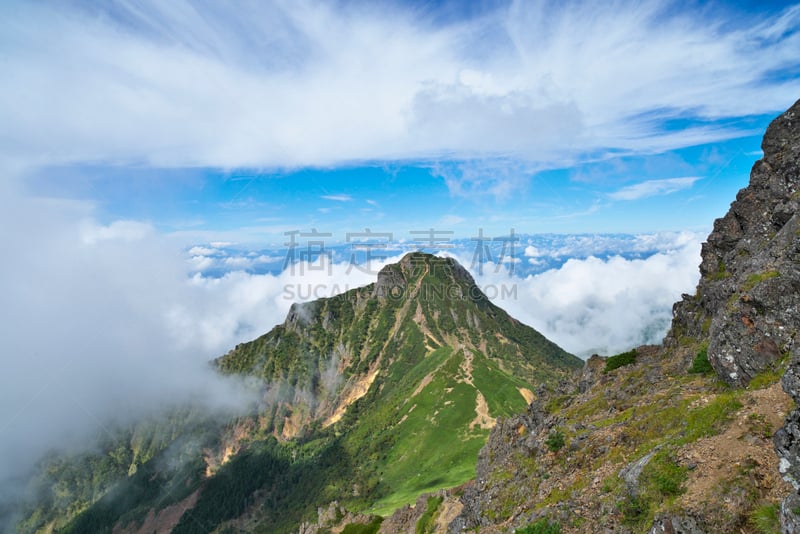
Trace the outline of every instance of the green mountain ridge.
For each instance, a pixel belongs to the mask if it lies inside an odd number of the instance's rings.
[[[118,465],[113,472],[129,471],[130,476],[76,501],[64,496],[48,510],[36,509],[21,523],[23,532],[137,532],[144,528],[167,532],[295,532],[301,521],[315,520],[317,508],[335,501],[353,510],[387,515],[400,506],[414,502],[421,493],[460,485],[473,477],[478,454],[497,419],[524,410],[537,393],[553,388],[583,363],[490,302],[463,267],[453,260],[415,252],[381,270],[375,283],[326,299],[293,305],[284,322],[256,340],[241,344],[214,362],[222,373],[256,378],[262,402],[256,414],[234,419],[209,435],[209,425],[176,437],[175,442],[194,443],[195,449],[183,448],[180,468],[169,468],[164,458],[172,444],[165,443],[140,465]],[[133,457],[128,435],[112,445],[122,459]]]
[[[333,297],[292,306],[285,322],[252,342],[241,344],[216,362],[223,372],[258,376],[272,387],[270,395],[280,401],[274,403],[268,430],[282,437],[293,437],[298,429],[314,422],[327,426],[339,420],[349,405],[366,393],[374,380],[380,389],[387,377],[412,369],[430,354],[444,347],[455,349],[470,360],[475,353],[485,356],[504,372],[531,383],[554,379],[566,370],[580,365],[580,360],[568,354],[536,331],[520,323],[489,301],[466,270],[454,260],[413,252],[396,264],[385,267],[378,275],[377,282]]]

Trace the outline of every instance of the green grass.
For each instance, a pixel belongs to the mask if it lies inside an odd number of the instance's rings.
[[[696,374],[712,374],[714,370],[708,358],[707,353],[707,348],[704,348],[699,351],[694,359],[692,364],[688,371],[689,373]]]
[[[738,400],[739,394],[738,390],[725,393],[720,393],[706,405],[690,411],[686,416],[686,425],[685,434],[681,441],[688,443],[704,437],[715,435],[724,424],[728,422],[735,412],[741,408],[743,404]]]
[[[545,518],[541,518],[535,522],[522,528],[518,528],[514,530],[514,534],[561,534],[561,526],[556,522],[552,522]]]
[[[426,510],[419,518],[415,527],[415,534],[428,534],[433,532],[434,528],[434,523],[438,509],[443,501],[443,497],[428,497],[427,502]]]
[[[638,496],[627,494],[619,505],[620,510],[622,514],[623,523],[628,525],[641,527],[645,526],[645,523],[651,518],[651,506],[646,500]]]
[[[551,452],[556,452],[562,449],[565,444],[565,435],[561,432],[555,429],[551,431],[546,440],[546,444],[548,448]]]
[[[391,389],[392,393],[380,399],[380,403],[360,421],[354,432],[354,440],[369,442],[373,439],[373,430],[379,427],[389,427],[385,432],[393,435],[389,441],[392,445],[376,463],[385,493],[370,506],[369,511],[385,516],[401,506],[413,503],[420,494],[460,485],[474,477],[477,454],[486,441],[490,430],[477,427],[470,428],[470,424],[476,417],[475,407],[478,389],[484,394],[491,417],[506,416],[523,411],[527,404],[516,387],[532,388],[530,384],[502,372],[496,363],[475,352],[472,364],[473,386],[458,378],[463,376],[462,367],[465,357],[463,351],[454,352],[450,347],[442,347],[427,356],[414,368],[387,378],[387,382],[396,381]],[[415,396],[410,395],[427,374],[432,374],[431,382]]]
[[[683,492],[682,486],[687,477],[687,469],[676,463],[669,453],[665,452],[658,452],[653,458],[645,467],[642,472],[642,479],[645,484],[650,484],[655,493],[662,497],[677,496]]]
[[[643,469],[639,481],[639,492],[635,495],[628,493],[624,486],[618,486],[618,492],[622,492],[622,500],[618,504],[623,517],[623,522],[637,530],[641,530],[649,525],[656,511],[671,502],[684,491],[683,485],[687,477],[687,469],[676,462],[671,450],[663,450],[655,454]]]
[[[780,524],[779,517],[780,505],[776,503],[765,504],[755,509],[751,514],[749,518],[749,522],[756,532],[760,534],[776,534],[780,532]]]
[[[751,274],[747,279],[742,286],[742,291],[748,291],[752,289],[757,285],[761,283],[766,280],[780,276],[779,272],[775,270],[772,270],[761,273]]]
[[[710,275],[711,280],[722,280],[730,277],[731,275],[727,270],[726,266],[724,261],[720,259],[718,266],[717,272]]]
[[[378,532],[383,521],[383,518],[375,516],[371,522],[366,524],[356,523],[352,523],[345,526],[342,531],[342,534],[374,534]]]
[[[610,357],[606,360],[606,364],[604,369],[604,373],[607,373],[618,368],[629,365],[634,364],[636,360],[637,354],[636,350],[634,348],[633,350]]]
[[[766,369],[754,376],[748,384],[748,389],[754,390],[768,387],[780,381],[781,377],[784,375],[789,363],[789,359],[788,355],[784,355]]]

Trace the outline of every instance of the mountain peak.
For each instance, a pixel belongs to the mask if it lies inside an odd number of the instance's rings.
[[[378,387],[391,366],[414,367],[435,351],[446,348],[470,360],[479,353],[503,370],[530,384],[550,381],[579,366],[582,362],[545,338],[540,333],[512,318],[488,299],[465,268],[456,259],[412,251],[399,261],[381,268],[375,283],[331,297],[292,305],[283,324],[252,342],[242,344],[216,361],[223,372],[256,375],[272,386],[276,382],[289,382],[294,393],[282,395],[301,400],[314,399],[288,427],[279,420],[270,420],[267,430],[284,437],[292,437],[307,423],[314,420],[324,421],[326,426],[341,419],[348,407],[367,394],[374,383]],[[326,386],[319,376],[337,376],[337,380]]]
[[[472,276],[458,261],[451,257],[441,257],[421,252],[412,252],[405,255],[399,262],[385,266],[378,274],[374,292],[374,296],[398,298],[412,296],[418,294],[408,291],[415,283],[419,283],[423,278],[430,277],[442,292],[446,293],[449,286],[456,286],[466,290],[474,298],[485,297],[482,292],[478,289]]]
[[[797,131],[800,124],[800,99],[792,107],[771,122],[766,131],[761,143],[761,147],[764,154],[763,161],[772,165],[778,164],[785,159],[786,155],[792,155],[795,160],[800,152],[800,142],[798,142]]]
[[[283,439],[306,436],[315,429],[340,435],[365,472],[376,476],[362,483],[361,491],[369,489],[375,494],[412,494],[461,484],[471,477],[478,452],[496,419],[524,410],[540,388],[553,387],[583,363],[531,328],[514,319],[489,300],[466,269],[454,259],[414,251],[380,270],[375,283],[328,298],[292,305],[285,322],[254,341],[240,345],[216,362],[223,372],[255,376],[264,382],[266,406],[259,415],[259,432]],[[377,507],[393,504],[379,500]]]

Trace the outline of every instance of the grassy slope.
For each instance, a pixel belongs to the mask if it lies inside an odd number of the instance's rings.
[[[622,526],[638,533],[650,527],[654,517],[665,513],[688,514],[701,519],[709,532],[757,532],[752,523],[767,512],[790,488],[778,477],[770,439],[790,401],[777,384],[781,372],[774,370],[763,373],[745,390],[731,389],[711,374],[687,373],[694,355],[703,348],[695,344],[668,352],[649,348],[637,362],[598,375],[598,381],[587,392],[550,398],[544,407],[551,413],[550,425],[536,429],[538,448],[530,450],[510,432],[493,439],[507,439],[514,453],[502,458],[496,458],[488,475],[488,487],[479,490],[494,496],[481,512],[496,525],[480,529],[484,533],[503,532],[511,525],[525,526],[525,518],[543,514],[558,522],[563,532],[594,532],[598,528],[618,529]],[[640,476],[638,494],[632,494],[618,475],[621,469],[657,449]],[[546,447],[547,438],[555,429],[564,434],[565,446],[554,452]]]
[[[375,404],[381,408],[365,416],[352,431],[351,438],[354,443],[373,439],[374,428],[384,426],[392,445],[374,465],[381,474],[381,482],[387,494],[371,506],[371,511],[383,515],[402,505],[411,503],[422,493],[461,484],[473,477],[476,457],[488,434],[488,429],[469,425],[476,417],[475,405],[479,389],[488,400],[490,413],[493,417],[505,416],[525,408],[525,402],[515,386],[531,388],[531,384],[506,376],[494,363],[479,356],[475,357],[472,375],[475,386],[459,378],[464,360],[464,352],[445,347],[435,351],[408,373],[399,377],[390,394],[380,397]],[[411,396],[425,376],[431,374],[430,382],[417,395]]]

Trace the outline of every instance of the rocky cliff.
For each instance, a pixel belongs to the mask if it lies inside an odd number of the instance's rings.
[[[741,190],[725,216],[715,221],[713,230],[702,248],[701,279],[694,296],[685,295],[682,301],[675,305],[673,327],[666,343],[676,345],[682,336],[709,339],[708,358],[721,378],[732,385],[745,386],[755,375],[771,366],[780,358],[797,353],[797,327],[800,323],[800,242],[797,212],[800,205],[800,104],[796,104],[768,126],[762,143],[763,158],[753,165],[749,185]]]

